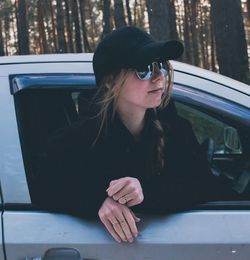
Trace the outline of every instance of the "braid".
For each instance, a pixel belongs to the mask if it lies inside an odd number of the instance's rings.
[[[155,164],[155,168],[156,174],[160,174],[160,173],[164,166],[164,148],[165,144],[164,133],[161,122],[157,119],[153,121],[153,125],[155,129],[156,135],[156,147]]]
[[[164,154],[165,140],[165,136],[164,131],[162,125],[160,121],[156,116],[155,118],[152,125],[154,134],[154,147],[153,152],[154,150],[153,169],[153,174],[160,174],[164,166]],[[155,113],[156,115],[156,110]]]
[[[152,119],[152,126],[151,124],[153,136],[152,141],[149,148],[150,150],[148,155],[150,156],[149,160],[151,163],[150,171],[149,174],[154,175],[160,174],[163,168],[165,163],[164,160],[164,151],[166,140],[166,135],[164,132],[161,121],[158,119],[157,110],[153,108],[154,114],[153,112],[154,115]],[[162,101],[160,106],[159,107],[160,110],[166,107],[169,103],[172,90],[173,81],[174,75],[174,71],[172,66],[170,62],[168,60],[167,63],[169,67],[169,71],[168,80],[166,80],[166,90],[162,98]]]

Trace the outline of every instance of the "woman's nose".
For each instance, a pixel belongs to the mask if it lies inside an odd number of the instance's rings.
[[[158,81],[159,80],[163,81],[165,77],[164,76],[163,72],[159,69],[158,69],[154,71],[153,74],[152,79],[151,77],[152,82]]]

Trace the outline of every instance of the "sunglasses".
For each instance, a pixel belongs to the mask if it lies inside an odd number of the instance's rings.
[[[144,68],[140,69],[137,69],[135,72],[137,76],[140,80],[148,80],[152,78],[153,76],[157,75],[157,76],[161,74],[165,77],[166,77],[169,75],[170,67],[169,69],[169,64],[167,61],[163,62],[158,62],[154,61],[156,62],[151,62],[153,63],[149,65]]]

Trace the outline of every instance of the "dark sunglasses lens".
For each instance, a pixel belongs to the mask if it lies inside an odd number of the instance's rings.
[[[170,71],[169,66],[167,62],[163,62],[162,64],[161,62],[161,71],[166,78],[169,74],[169,69]]]
[[[150,66],[146,66],[146,67],[141,68],[137,70],[136,69],[136,73],[139,79],[142,80],[147,80],[151,77],[152,73],[151,67]]]
[[[166,78],[169,74],[169,67],[167,62],[162,62],[164,63],[158,62],[154,62],[146,68],[136,70],[136,74],[140,80],[148,80],[155,74],[159,74],[160,71]]]
[[[138,75],[139,79],[144,80],[146,80],[150,78],[151,74],[151,72],[147,71],[143,71],[141,72],[137,72],[137,77]]]

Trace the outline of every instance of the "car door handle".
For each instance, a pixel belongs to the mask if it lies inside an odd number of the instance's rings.
[[[46,251],[44,257],[26,257],[25,260],[96,260],[98,259],[81,258],[79,251],[73,248],[53,248]]]

